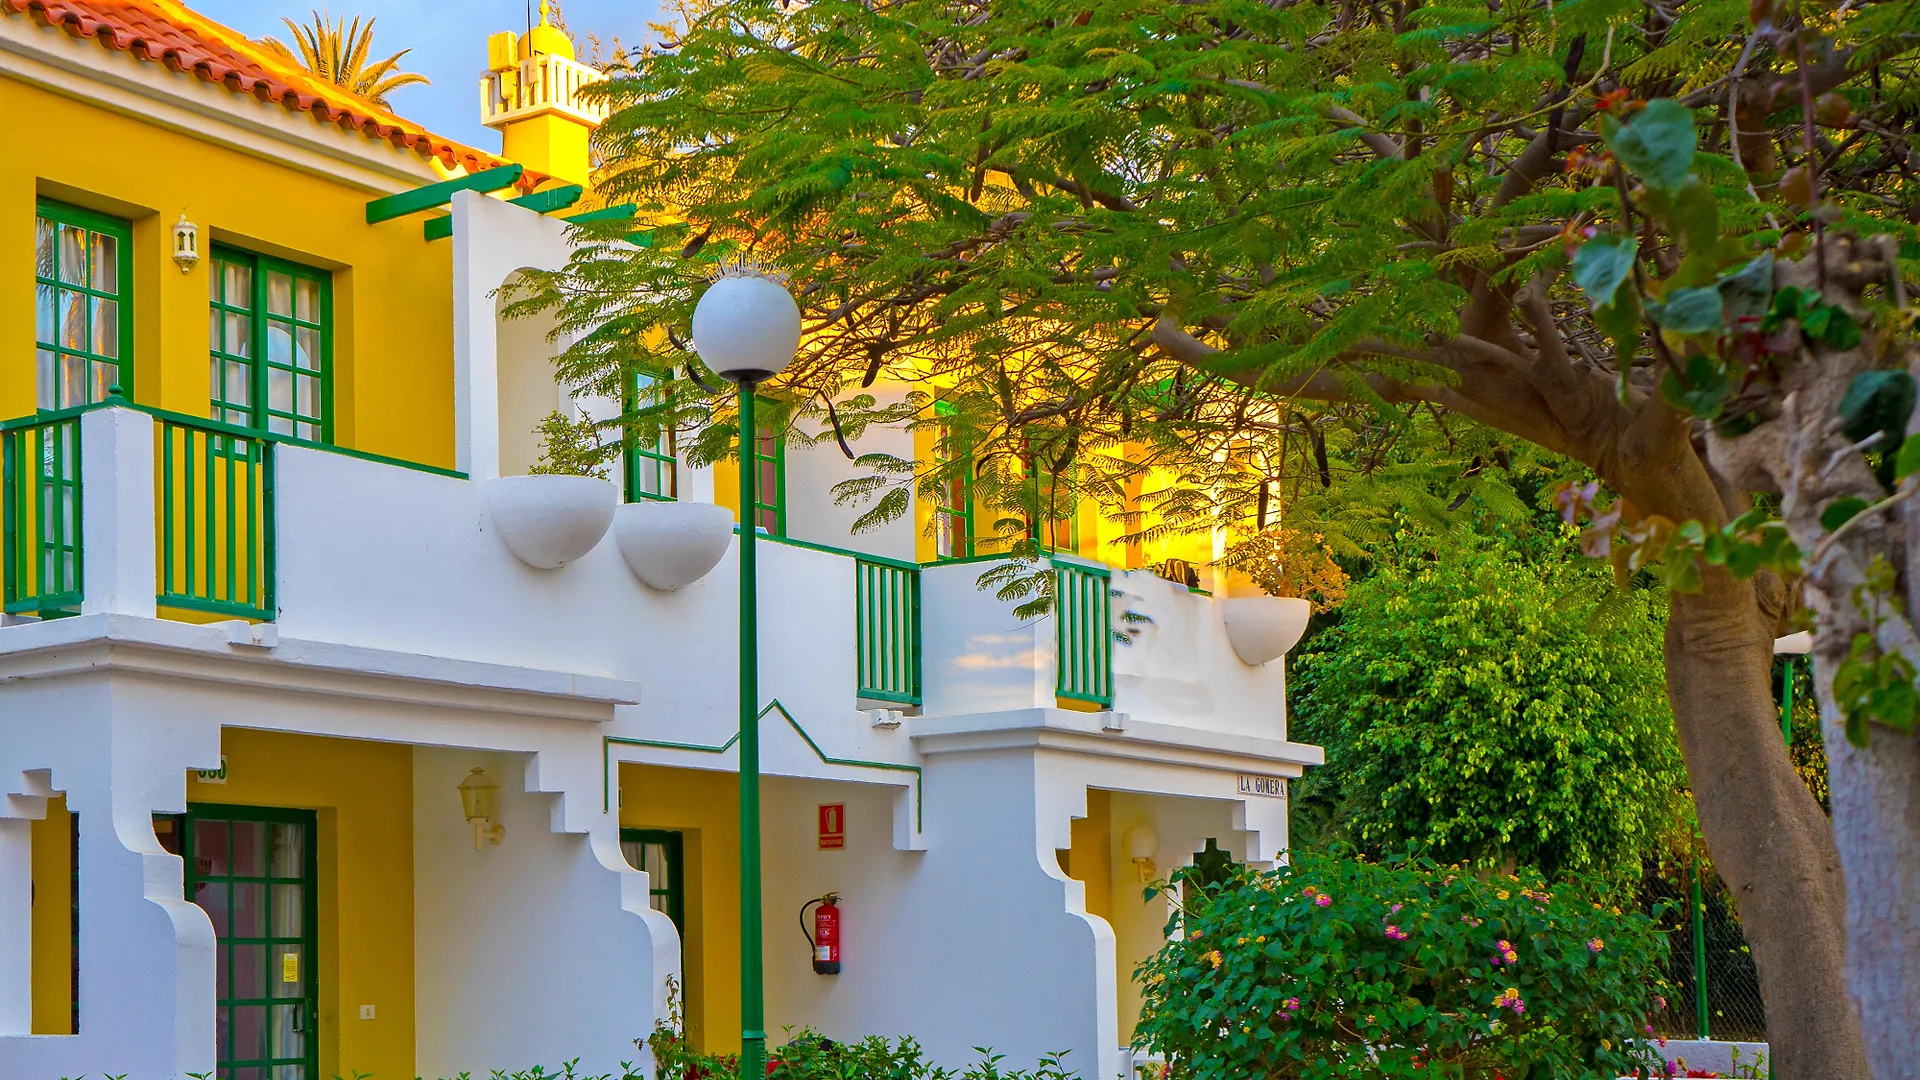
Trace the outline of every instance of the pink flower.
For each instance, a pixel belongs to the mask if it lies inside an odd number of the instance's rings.
[[[1385,935],[1389,938],[1395,940],[1405,940],[1409,937],[1408,933],[1402,930],[1396,925],[1388,925],[1385,929]]]
[[[1396,913],[1402,909],[1402,904],[1397,903],[1390,906],[1390,913]]]
[[[1596,937],[1588,941],[1586,947],[1591,954],[1598,954],[1604,947],[1604,942],[1600,939]]]
[[[1282,1008],[1284,1011],[1291,1012],[1297,1011],[1300,1007],[1300,1000],[1296,997],[1290,997],[1282,1002]]]
[[[1333,901],[1330,896],[1324,894],[1320,894],[1315,897],[1315,904],[1321,908],[1330,907]]]

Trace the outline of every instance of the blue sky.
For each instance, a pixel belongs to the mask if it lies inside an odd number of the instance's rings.
[[[499,150],[499,136],[479,123],[477,82],[485,66],[485,36],[501,30],[524,30],[527,20],[525,0],[329,0],[333,15],[376,17],[374,53],[381,58],[403,48],[412,48],[403,65],[430,77],[432,85],[403,87],[389,97],[394,110],[440,134],[492,152]],[[657,16],[655,0],[563,0],[565,20],[585,52],[588,31],[609,43],[617,34],[627,46],[637,44],[646,36],[646,24]],[[188,6],[251,37],[288,36],[279,19],[284,15],[306,23],[313,8],[330,6],[327,0],[187,0]],[[539,0],[532,0],[536,20]]]

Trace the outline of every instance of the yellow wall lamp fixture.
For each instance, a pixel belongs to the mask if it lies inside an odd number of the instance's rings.
[[[482,767],[474,767],[469,775],[458,785],[466,818],[473,827],[475,849],[482,852],[489,844],[497,845],[502,842],[505,832],[504,826],[498,822],[498,785]]]

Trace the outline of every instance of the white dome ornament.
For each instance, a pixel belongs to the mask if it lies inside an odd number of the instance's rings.
[[[596,546],[611,525],[620,499],[613,483],[592,476],[532,475],[498,478],[488,481],[484,489],[486,506],[495,531],[505,546],[520,560],[537,569],[556,570],[580,558]]]
[[[747,262],[722,264],[715,280],[698,301],[692,320],[693,347],[703,363],[720,378],[746,387],[762,383],[778,374],[793,361],[801,339],[801,318],[799,308],[778,274]]]
[[[1227,599],[1221,602],[1221,611],[1228,640],[1237,656],[1248,666],[1259,666],[1286,654],[1303,637],[1311,612],[1310,601],[1296,598],[1260,596]]]
[[[659,591],[674,591],[701,579],[717,565],[733,541],[734,517],[730,508],[709,503],[670,501],[642,501],[622,505],[615,515],[613,529],[617,546],[633,574],[646,585]]]

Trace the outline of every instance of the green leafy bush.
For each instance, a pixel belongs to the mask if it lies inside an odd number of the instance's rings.
[[[1065,1069],[1062,1053],[1045,1056],[1033,1071],[1002,1070],[1003,1057],[980,1048],[981,1060],[960,1073],[930,1065],[918,1043],[908,1036],[895,1040],[873,1035],[853,1042],[832,1040],[806,1028],[791,1036],[787,1043],[769,1053],[765,1080],[1074,1080],[1075,1075]],[[740,1080],[737,1056],[699,1054],[686,1042],[677,985],[670,984],[668,1016],[643,1043],[654,1055],[653,1080]]]
[[[1167,1058],[1171,1080],[1279,1080],[1283,1078],[1394,1077],[1530,1080],[1620,1077],[1659,1064],[1642,1039],[1661,1003],[1657,976],[1667,948],[1647,916],[1615,910],[1584,882],[1548,886],[1532,873],[1486,879],[1422,859],[1394,857],[1379,863],[1301,852],[1293,864],[1266,873],[1236,869],[1224,884],[1204,886],[1183,870],[1184,911],[1175,915],[1184,933],[1141,966],[1144,1000],[1135,1042]]]
[[[1636,879],[1642,861],[1658,857],[1687,831],[1686,783],[1663,678],[1664,594],[1654,589],[1616,590],[1605,568],[1579,557],[1565,538],[1524,550],[1513,542],[1470,538],[1434,556],[1424,550],[1400,551],[1351,588],[1337,624],[1313,639],[1294,666],[1293,737],[1327,747],[1327,765],[1299,782],[1296,806],[1307,811],[1298,840],[1312,845],[1316,816],[1326,818],[1370,855],[1411,846],[1440,860],[1489,868],[1534,867],[1545,873],[1615,871]]]

